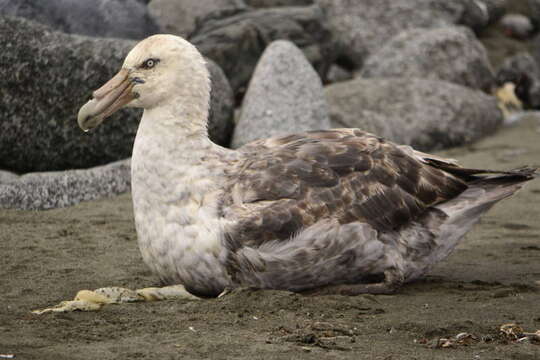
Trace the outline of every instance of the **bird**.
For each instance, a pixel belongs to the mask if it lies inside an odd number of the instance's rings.
[[[536,175],[536,169],[527,167],[505,171],[463,168],[454,160],[424,153],[355,128],[318,130],[257,140],[234,150],[217,145],[209,139],[207,129],[211,83],[204,58],[192,44],[178,36],[159,34],[144,39],[130,51],[117,75],[93,93],[93,98],[80,108],[77,122],[84,132],[95,128],[114,112],[125,106],[144,109],[135,139],[131,161],[132,197],[138,243],[143,260],[164,285],[180,286],[190,297],[213,298],[229,290],[243,287],[285,290],[311,295],[341,294],[348,295],[394,293],[406,283],[422,277],[436,264],[448,256],[462,238],[488,209],[497,202],[512,195]]]

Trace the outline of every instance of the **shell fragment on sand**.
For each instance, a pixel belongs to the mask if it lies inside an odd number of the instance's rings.
[[[33,314],[39,315],[47,313],[56,312],[91,311],[96,311],[108,304],[114,304],[136,302],[155,301],[159,300],[182,299],[195,300],[199,298],[186,291],[183,285],[174,285],[161,288],[152,287],[134,290],[118,287],[112,287],[100,288],[93,291],[89,290],[82,290],[78,292],[74,300],[68,301],[64,301],[52,307],[32,311]]]

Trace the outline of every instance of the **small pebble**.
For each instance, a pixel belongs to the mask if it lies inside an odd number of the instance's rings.
[[[502,18],[500,23],[504,31],[507,36],[519,39],[526,39],[532,34],[534,30],[534,26],[529,18],[523,15],[519,14],[507,14]]]

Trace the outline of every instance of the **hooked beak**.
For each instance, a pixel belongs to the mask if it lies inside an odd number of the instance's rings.
[[[132,92],[134,84],[129,78],[127,69],[121,69],[118,73],[99,89],[93,92],[93,98],[81,107],[78,114],[78,123],[81,129],[86,132],[102,123],[103,120],[136,98],[136,94]]]

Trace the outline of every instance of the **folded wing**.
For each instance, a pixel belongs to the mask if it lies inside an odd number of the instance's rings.
[[[355,129],[335,129],[274,138],[253,142],[240,149],[245,156],[231,167],[227,188],[227,195],[222,203],[221,212],[231,225],[226,234],[238,246],[258,246],[267,241],[288,239],[302,229],[326,219],[333,219],[342,224],[357,222],[366,223],[379,231],[387,231],[399,228],[420,216],[427,208],[458,196],[467,188],[466,182],[458,175],[439,169],[437,163],[459,169],[453,162],[415,152],[411,149],[393,144],[371,134]]]

